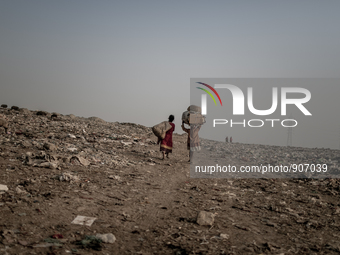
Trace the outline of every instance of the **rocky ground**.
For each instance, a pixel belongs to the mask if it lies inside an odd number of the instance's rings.
[[[0,254],[299,254],[340,254],[340,205],[339,201],[340,183],[338,179],[332,178],[315,179],[309,178],[238,178],[218,179],[189,178],[188,152],[186,148],[186,135],[174,134],[174,150],[169,159],[162,160],[156,140],[149,127],[128,123],[109,123],[95,117],[87,118],[23,109],[2,109],[0,113],[10,124],[8,135],[0,127]],[[262,164],[266,163],[279,164],[290,162],[298,163],[306,161],[325,164],[330,168],[338,169],[340,158],[339,150],[291,148],[257,145],[233,144],[217,144],[204,140],[202,144],[203,151],[211,151],[214,147],[233,164]],[[78,223],[74,221],[77,216],[90,217]]]

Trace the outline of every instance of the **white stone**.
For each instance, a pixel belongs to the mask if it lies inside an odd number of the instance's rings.
[[[111,233],[106,233],[108,234],[96,234],[96,236],[97,238],[102,240],[105,243],[114,243],[116,241],[116,237]]]
[[[5,185],[0,184],[0,192],[3,191],[8,191],[8,187]]]
[[[197,223],[200,225],[206,225],[210,226],[213,225],[214,221],[214,216],[216,216],[212,213],[204,211],[201,211],[198,215],[197,219]]]

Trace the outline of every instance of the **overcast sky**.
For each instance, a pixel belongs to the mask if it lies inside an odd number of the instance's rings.
[[[213,78],[244,77],[256,78],[299,77],[339,77],[340,69],[340,1],[287,0],[283,1],[241,1],[156,1],[60,0],[56,1],[36,0],[0,0],[0,103],[36,110],[42,110],[87,117],[96,116],[108,121],[130,122],[151,126],[166,119],[171,114],[175,115],[176,131],[180,132],[181,115],[190,103],[190,78],[201,77]],[[333,127],[328,139],[339,141],[339,127]]]

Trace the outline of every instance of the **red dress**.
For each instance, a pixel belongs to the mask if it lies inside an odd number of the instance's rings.
[[[175,124],[171,123],[169,123],[172,127],[171,129],[166,132],[166,134],[165,138],[161,140],[160,149],[160,151],[165,151],[167,153],[172,153],[172,148],[173,144],[172,139],[172,133],[174,132],[175,128]]]

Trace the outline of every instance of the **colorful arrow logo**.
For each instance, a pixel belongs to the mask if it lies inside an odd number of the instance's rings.
[[[197,82],[197,83],[205,86],[212,90],[218,98],[220,102],[220,103],[222,107],[222,102],[220,97],[216,90],[211,86],[207,84],[201,82]],[[206,92],[206,93],[210,95],[210,96],[213,100],[215,104],[216,105],[217,105],[216,101],[214,97],[211,92],[206,89],[199,87],[197,87],[197,88],[202,90]]]

